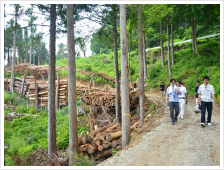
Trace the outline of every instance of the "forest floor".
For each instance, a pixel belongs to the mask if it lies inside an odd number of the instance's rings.
[[[188,99],[188,102],[185,108],[184,120],[178,119],[175,125],[172,125],[169,113],[169,107],[165,105],[165,100],[161,101],[159,93],[146,93],[146,96],[150,99],[156,100],[159,104],[160,101],[162,105],[159,112],[154,116],[152,121],[144,122],[143,127],[137,132],[132,132],[130,144],[124,149],[118,152],[98,165],[96,166],[220,166],[220,107],[214,106],[212,114],[212,126],[200,127],[200,119],[201,113],[196,114],[194,111],[195,109],[195,100],[192,98]],[[140,134],[136,135],[139,131],[143,132]]]

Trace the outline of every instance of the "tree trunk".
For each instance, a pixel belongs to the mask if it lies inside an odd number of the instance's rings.
[[[56,31],[56,4],[51,4],[50,19],[50,48],[49,67],[48,87],[48,154],[50,154],[56,151],[57,150],[56,145],[56,124],[55,105],[55,51]],[[30,61],[31,63],[31,59],[30,57]]]
[[[8,67],[10,67],[10,57],[9,52],[10,48],[8,48]]]
[[[11,48],[11,52],[10,55],[11,53],[10,57],[11,55],[10,60],[10,68],[12,66],[13,56],[13,48]]]
[[[26,49],[25,63],[27,63],[28,59],[27,58],[28,54],[27,56],[28,53]]]
[[[138,7],[138,39],[139,55],[139,97],[140,113],[140,127],[142,126],[144,119],[144,111],[145,113],[144,106],[144,75],[143,58],[143,47],[142,30],[142,13],[141,4],[139,4]]]
[[[40,56],[38,52],[38,67],[40,64]]]
[[[31,66],[32,53],[32,46],[30,44],[30,61],[29,62]]]
[[[161,58],[162,64],[162,68],[164,68],[164,52],[163,43],[163,39],[161,35]],[[163,33],[162,24],[162,20],[160,26],[160,32],[162,36]]]
[[[174,48],[173,43],[174,45],[173,38],[173,26],[172,13],[171,14],[171,46],[172,60],[172,65],[176,64],[175,63],[174,58]]]
[[[35,66],[35,53],[33,56],[33,63]]]
[[[16,55],[16,29],[15,29],[14,34],[14,45],[13,43],[14,48],[13,53],[13,58],[11,68],[11,86],[10,91],[13,92],[14,80],[14,70]],[[15,27],[17,26],[17,9],[14,11],[16,11],[15,16]],[[15,8],[17,8],[16,6]]]
[[[192,47],[194,52],[195,50],[195,40],[194,35],[195,37],[194,28],[194,19],[195,18],[191,17],[191,21],[192,31]]]
[[[73,4],[67,4],[67,17],[68,41],[68,89],[68,96],[69,116],[69,166],[73,166],[74,164],[74,159],[73,154],[78,153],[79,153],[78,136],[77,121],[77,117],[76,98],[76,73],[75,54],[74,32],[74,28],[73,9]]]
[[[114,14],[113,19],[113,31],[114,47],[114,62],[115,78],[115,88],[116,92],[115,97],[115,101],[116,119],[117,123],[121,124],[121,114],[120,97],[120,89],[119,76],[118,61],[118,57],[117,40],[117,15],[116,6],[114,6],[113,9]]]
[[[123,134],[122,141],[122,148],[124,148],[129,144],[130,140],[130,107],[129,94],[128,75],[128,71],[127,52],[127,41],[126,22],[126,5],[124,4],[120,4],[120,31],[121,57],[121,92],[122,112],[122,130]]]
[[[60,83],[59,76],[59,71],[58,69],[57,76],[57,85],[55,99],[55,108],[57,112],[59,109],[59,81]]]
[[[146,46],[145,37],[145,33],[143,36],[143,55],[144,69],[144,80],[147,80],[147,70],[146,57]]]
[[[197,41],[196,36],[197,38],[196,33],[196,22],[194,20],[194,36],[195,50],[197,55],[199,56],[200,55],[198,49],[197,45]]]
[[[168,45],[168,62],[169,74],[169,78],[173,77],[172,76],[171,64],[170,59],[170,39],[169,35],[170,37],[169,32],[169,18],[167,18],[167,31]]]

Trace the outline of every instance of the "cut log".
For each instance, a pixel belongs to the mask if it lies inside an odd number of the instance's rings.
[[[87,148],[87,150],[88,154],[92,154],[97,151],[98,147],[96,144],[89,144]]]
[[[112,124],[109,125],[104,127],[98,128],[98,129],[93,131],[86,135],[87,136],[87,140],[89,141],[93,140],[93,139],[98,132],[101,132],[107,129],[112,126],[114,125]]]
[[[119,126],[119,123],[116,123],[116,124],[104,131],[108,133],[112,132],[112,130],[118,126]]]
[[[120,131],[113,133],[109,133],[106,138],[106,140],[110,142],[111,141],[120,137],[121,137],[122,133],[122,131]],[[139,122],[137,122],[132,126],[131,126],[130,130],[132,130],[136,127],[135,126],[139,124]]]
[[[81,139],[81,143],[84,144],[82,145],[87,144],[87,137],[86,136],[82,136]]]
[[[102,134],[99,133],[98,132],[94,138],[94,140],[99,140],[99,136]]]
[[[85,145],[80,145],[79,147],[79,151],[82,152],[83,152],[83,147],[84,149]]]
[[[122,133],[122,131],[120,131],[113,133],[109,133],[106,138],[107,141],[111,141],[120,137],[121,137]]]
[[[103,148],[107,148],[111,146],[111,142],[106,141],[108,140],[103,140],[102,142]]]
[[[102,151],[104,149],[102,145],[98,145],[98,151]]]
[[[104,157],[108,157],[112,155],[111,151],[112,153],[112,149],[107,149],[105,150],[104,150],[100,152],[95,153],[93,156],[96,157],[103,158]]]
[[[96,140],[95,143],[97,146],[101,145],[101,141],[100,140]]]
[[[112,148],[116,148],[118,144],[118,140],[113,140],[111,143]]]
[[[104,139],[105,141],[105,136],[103,134],[99,136],[99,139],[103,141]]]
[[[121,150],[122,150],[122,146],[120,145],[119,145],[114,149],[118,151]]]

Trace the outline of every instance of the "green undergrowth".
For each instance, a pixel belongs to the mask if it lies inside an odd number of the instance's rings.
[[[16,111],[24,113],[28,113],[37,115],[37,117],[29,116],[24,116],[20,118],[16,118],[12,121],[4,121],[4,145],[9,147],[5,151],[5,166],[12,166],[16,165],[13,158],[19,157],[21,159],[29,153],[40,147],[47,149],[48,145],[48,119],[47,108],[45,108],[40,112],[37,113],[35,108],[31,107],[27,109],[25,105],[20,105]],[[62,150],[67,148],[69,141],[69,123],[68,106],[64,106],[61,110],[56,112],[56,134],[57,148]],[[83,131],[85,131],[83,135],[85,135],[86,131],[84,127],[78,122],[78,136]],[[84,115],[80,115],[79,117],[86,122],[87,126],[89,127],[88,123],[87,123]]]

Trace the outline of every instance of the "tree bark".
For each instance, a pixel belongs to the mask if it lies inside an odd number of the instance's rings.
[[[122,141],[122,148],[124,148],[129,144],[130,140],[130,107],[129,94],[128,75],[128,71],[127,52],[127,41],[126,22],[126,6],[125,4],[121,4],[120,7],[120,32],[121,58],[121,92],[122,112],[122,130],[123,134]]]
[[[194,20],[194,36],[195,50],[197,55],[199,56],[200,55],[198,49],[197,45],[197,41],[196,36],[197,38],[196,33],[196,22]]]
[[[57,86],[56,91],[55,102],[55,106],[57,112],[59,109],[59,71],[58,69],[57,76]]]
[[[170,37],[169,32],[169,18],[167,18],[167,31],[168,45],[168,62],[169,74],[169,78],[173,77],[172,76],[171,64],[170,59],[170,39],[169,35]]]
[[[10,91],[13,92],[14,80],[14,70],[16,55],[16,29],[15,29],[14,34],[14,45],[13,43],[14,48],[13,53],[13,58],[11,66],[11,84]],[[17,26],[17,18],[18,12],[17,7],[14,8],[16,8],[15,12],[16,10],[15,17],[15,27]]]
[[[10,48],[8,48],[8,67],[10,67],[10,57],[9,52]]]
[[[175,63],[174,58],[174,48],[173,43],[174,45],[173,38],[173,26],[172,13],[171,14],[171,46],[172,60],[172,65],[176,64]]]
[[[147,80],[147,70],[146,57],[146,46],[145,37],[145,33],[143,36],[143,55],[144,69],[144,80]]]
[[[163,45],[163,41],[162,35],[160,41],[161,41],[161,58],[162,64],[162,68],[164,68],[164,50]],[[162,24],[162,20],[160,26],[160,31],[161,35],[163,34]]]
[[[117,38],[117,11],[116,6],[118,5],[114,4],[113,9],[113,32],[114,48],[114,62],[115,78],[115,91],[116,89],[115,96],[115,105],[116,115],[116,119],[117,123],[121,124],[121,114],[120,97],[120,86],[119,79],[120,75],[119,77],[118,60],[118,55]]]
[[[141,4],[139,4],[138,7],[138,40],[139,56],[139,97],[140,113],[140,127],[142,126],[144,119],[144,111],[145,113],[144,106],[144,72],[143,67],[144,69],[143,62],[143,47],[142,30],[142,13]]]
[[[73,9],[73,4],[67,4],[67,17],[68,41],[68,89],[68,97],[69,117],[69,166],[73,166],[74,164],[74,159],[73,154],[78,153],[79,153],[78,136],[77,121],[77,117],[76,98],[76,73],[75,54],[74,32],[74,28]]]
[[[30,62],[29,62],[31,66],[32,53],[32,46],[30,44]]]
[[[48,154],[50,154],[56,151],[56,124],[55,105],[55,51],[56,31],[56,4],[51,4],[50,19],[50,50],[49,65],[48,90]],[[31,59],[30,57],[30,61],[31,63]]]
[[[192,47],[194,52],[195,50],[195,40],[194,35],[195,37],[194,28],[194,19],[195,18],[191,17],[191,21],[192,31]]]
[[[40,64],[40,56],[38,52],[38,67]]]

